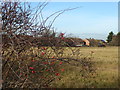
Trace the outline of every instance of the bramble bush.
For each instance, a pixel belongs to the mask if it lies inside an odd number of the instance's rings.
[[[60,33],[58,34],[53,30],[55,29],[51,29],[52,25],[56,18],[57,17],[66,11],[72,10],[75,9],[75,8],[58,11],[54,13],[49,16],[44,21],[43,19],[41,15],[42,15],[42,11],[48,3],[47,2],[39,3],[38,7],[33,12],[31,8],[29,3],[11,2],[3,2],[2,5],[2,33],[1,31],[3,41],[2,44],[3,45],[2,52],[2,68],[3,74],[2,72],[3,84],[3,88],[44,88],[49,87],[50,83],[57,79],[59,80],[62,76],[61,77],[61,73],[67,71],[62,66],[66,63],[70,64],[72,66],[77,66],[81,65],[81,72],[83,75],[83,77],[87,77],[90,75],[87,73],[91,73],[95,72],[94,64],[90,59],[86,58],[80,58],[80,49],[71,47],[65,42],[65,38],[64,33]],[[46,23],[49,18],[55,15],[55,16],[51,22],[50,25],[46,26]],[[38,17],[40,17],[42,21],[38,20]],[[64,46],[67,45],[67,47]]]

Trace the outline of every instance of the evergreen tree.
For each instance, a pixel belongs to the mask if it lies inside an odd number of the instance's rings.
[[[112,36],[113,38],[114,33],[111,31],[108,36],[107,39],[107,41],[108,43],[112,41]]]

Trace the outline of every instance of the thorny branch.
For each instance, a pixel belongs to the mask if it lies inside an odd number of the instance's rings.
[[[76,53],[76,50],[69,46],[64,39],[63,34],[61,34],[57,36],[57,34],[52,27],[52,26],[55,21],[59,16],[67,11],[73,10],[78,8],[70,8],[63,10],[62,10],[55,12],[49,16],[45,19],[44,20],[43,12],[44,8],[48,5],[48,2],[39,3],[37,7],[32,10],[32,9],[29,3],[11,2],[3,2],[1,12],[2,10],[2,31],[0,32],[2,35],[3,42],[2,43],[3,47],[2,51],[3,63],[3,74],[2,72],[4,82],[3,83],[3,88],[8,87],[15,87],[19,88],[30,87],[34,88],[36,87],[40,88],[41,87],[47,86],[59,76],[59,72],[61,67],[62,62],[65,62],[73,66],[74,65],[76,65],[70,62],[74,61],[84,66],[83,62],[87,64],[84,64],[90,67],[91,66],[84,61],[87,59],[83,60],[74,58],[71,58],[76,56],[75,55],[79,56],[80,53]],[[71,53],[72,57],[64,56],[66,55],[65,51],[64,53],[66,45],[72,53]],[[49,19],[54,16],[52,20],[49,25],[46,25],[49,20]],[[16,79],[19,78],[20,80]]]

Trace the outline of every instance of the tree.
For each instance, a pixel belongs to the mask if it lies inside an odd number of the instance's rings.
[[[117,35],[120,35],[120,32],[118,32]]]
[[[107,39],[107,41],[108,43],[112,41],[112,36],[113,38],[114,33],[111,31],[108,36]]]

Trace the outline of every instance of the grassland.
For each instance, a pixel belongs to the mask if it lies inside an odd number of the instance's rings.
[[[63,50],[63,57],[70,58],[72,57],[80,59],[85,57],[89,58],[90,57],[92,62],[94,62],[94,67],[96,70],[96,72],[91,73],[85,72],[85,76],[83,76],[83,72],[81,72],[81,68],[84,71],[79,64],[79,66],[73,66],[64,62],[61,67],[61,69],[64,69],[64,71],[60,72],[60,76],[56,76],[61,78],[59,79],[57,79],[51,83],[50,87],[61,88],[117,88],[118,86],[118,47],[71,47],[75,52],[75,54],[80,53],[78,56],[74,55],[72,56],[72,52],[71,52],[70,48],[66,47],[63,47],[63,49],[57,49],[59,51],[56,53],[60,53]],[[22,53],[21,52],[21,56],[26,56],[22,58],[24,58],[24,62],[22,63],[26,64],[25,63],[29,64],[31,59],[31,58],[26,57],[29,53],[29,56],[36,54],[41,57],[41,53],[42,49],[38,50],[38,48],[30,48],[30,50],[27,50]],[[53,57],[51,56],[56,55],[49,46],[48,49],[44,50],[46,54],[44,55],[46,56]],[[10,56],[12,61],[14,60],[14,58]],[[62,57],[61,54],[59,54],[58,57]],[[33,82],[39,80],[37,79],[39,78],[35,78],[38,80],[34,80]],[[33,52],[29,51],[32,50],[33,50]],[[75,63],[73,62],[69,61],[72,63]],[[9,51],[8,49],[6,52]],[[39,59],[38,57],[36,60]]]
[[[91,51],[93,52],[92,56],[92,60],[95,62],[95,66],[97,69],[95,74],[93,74],[91,75],[95,77],[91,77],[93,78],[89,77],[85,78],[81,77],[81,74],[79,70],[79,65],[78,67],[74,67],[70,65],[65,65],[64,67],[65,71],[62,73],[61,74],[61,79],[59,80],[54,81],[51,85],[51,87],[64,88],[83,88],[87,87],[94,88],[117,88],[118,86],[118,47],[77,47],[75,48],[80,48],[81,57],[91,57]]]

